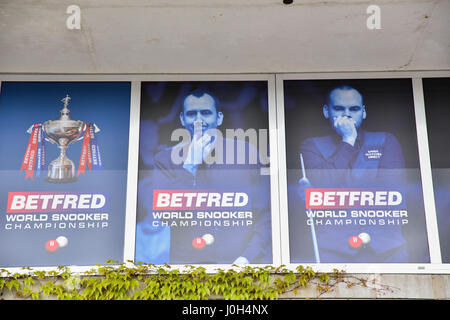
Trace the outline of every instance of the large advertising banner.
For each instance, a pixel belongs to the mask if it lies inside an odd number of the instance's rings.
[[[1,82],[0,98],[0,267],[80,265],[104,264],[109,259],[123,261],[124,235],[131,85],[130,82]]]
[[[213,264],[272,263],[269,157],[268,135],[268,81],[173,81],[169,82],[143,82],[141,89],[140,154],[135,261],[157,264]]]
[[[447,144],[450,138],[450,129],[449,125],[450,113],[449,103],[450,99],[450,78],[427,78],[423,80],[423,86],[429,145],[435,201],[442,261],[444,263],[450,263],[450,161],[450,149]]]
[[[290,263],[397,263],[430,262],[429,255],[419,161],[412,86],[411,79],[355,79],[351,80],[284,80],[284,96],[288,197]]]

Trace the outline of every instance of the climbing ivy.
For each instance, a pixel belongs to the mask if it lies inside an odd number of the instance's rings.
[[[292,292],[295,296],[303,289],[309,286],[315,286],[319,297],[323,294],[332,291],[338,284],[343,283],[349,288],[354,286],[367,287],[368,280],[350,275],[336,269],[331,273],[319,273],[308,267],[299,266],[294,270],[288,269],[283,266],[277,267],[272,266],[258,267],[247,266],[241,267],[235,265],[228,270],[218,269],[213,273],[208,273],[204,267],[187,265],[181,270],[166,264],[161,266],[149,264],[128,262],[127,264],[109,260],[106,265],[97,265],[93,268],[83,273],[74,273],[67,267],[62,266],[50,271],[35,271],[31,268],[24,267],[22,272],[12,273],[5,269],[0,269],[0,292],[4,294],[9,292],[19,299],[95,300],[173,300],[177,299],[190,300],[222,299],[231,300],[278,299],[280,295]],[[378,290],[391,290],[387,286],[377,285],[373,279],[371,288]]]

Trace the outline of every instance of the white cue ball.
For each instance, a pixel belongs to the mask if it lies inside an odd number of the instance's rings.
[[[214,243],[214,237],[210,234],[206,234],[201,237],[205,240],[206,245],[210,245]]]
[[[63,236],[59,236],[56,240],[59,245],[59,247],[63,248],[63,247],[67,246],[68,242],[68,239],[67,238]]]
[[[369,234],[365,233],[361,233],[357,236],[361,239],[363,245],[366,245],[370,243],[371,239]]]

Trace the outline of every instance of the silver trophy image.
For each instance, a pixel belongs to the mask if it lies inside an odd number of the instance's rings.
[[[77,177],[75,173],[75,164],[66,155],[66,150],[70,144],[82,139],[81,136],[85,128],[85,122],[78,120],[73,120],[69,115],[68,103],[71,98],[67,94],[66,97],[61,100],[64,104],[64,108],[60,110],[61,116],[54,120],[48,120],[43,123],[43,129],[46,135],[45,140],[57,145],[61,151],[59,157],[51,162],[48,166],[48,175],[46,179],[48,182],[57,183],[66,183],[76,181]],[[31,134],[31,128],[27,130]]]

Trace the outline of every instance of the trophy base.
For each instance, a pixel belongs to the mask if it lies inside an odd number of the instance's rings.
[[[48,177],[45,179],[47,182],[54,183],[69,183],[74,182],[78,180],[77,177],[68,178],[62,179],[58,179]]]
[[[78,180],[76,174],[75,176],[75,171],[73,163],[71,160],[66,159],[65,164],[56,161],[51,163],[48,168],[48,175],[46,179],[47,182],[56,183],[68,183],[73,182]]]

